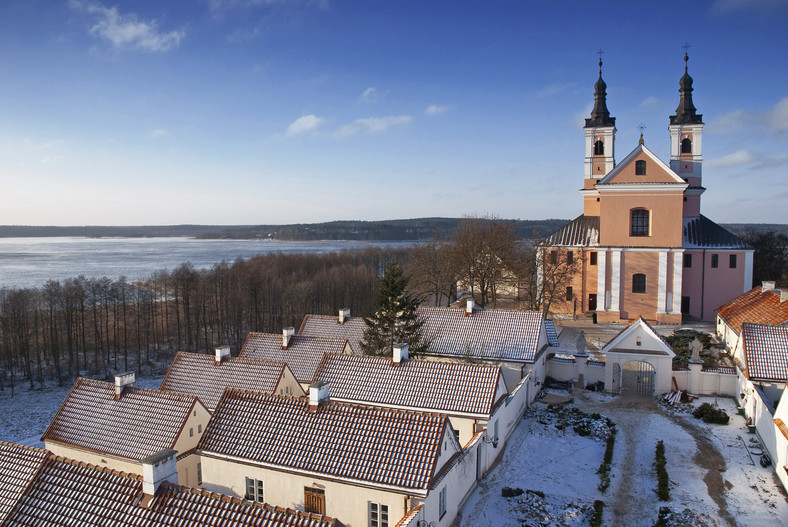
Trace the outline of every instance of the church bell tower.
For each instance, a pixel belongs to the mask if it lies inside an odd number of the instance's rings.
[[[599,216],[599,207],[598,192],[595,188],[596,183],[615,167],[614,153],[615,127],[615,118],[611,116],[606,104],[606,84],[602,78],[602,63],[600,51],[599,70],[599,77],[595,85],[594,105],[590,118],[585,119],[585,140],[586,144],[585,153],[584,182],[582,193],[584,200],[584,215]]]

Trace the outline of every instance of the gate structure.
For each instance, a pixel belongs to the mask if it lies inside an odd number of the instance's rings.
[[[630,361],[623,365],[622,372],[622,389],[621,393],[626,395],[649,396],[653,395],[656,382],[656,370],[651,364],[641,361]]]

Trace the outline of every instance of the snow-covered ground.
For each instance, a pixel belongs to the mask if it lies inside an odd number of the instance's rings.
[[[604,501],[603,525],[628,527],[651,526],[657,522],[660,507],[670,507],[672,514],[666,525],[699,526],[763,526],[788,525],[788,500],[771,468],[764,469],[748,451],[756,437],[748,431],[732,399],[705,397],[679,409],[664,406],[653,399],[615,398],[594,393],[575,394],[574,406],[589,414],[598,413],[611,419],[616,425],[617,432],[611,472],[611,485],[604,494],[597,489],[600,479],[596,472],[603,459],[604,439],[578,436],[570,425],[560,431],[555,425],[562,420],[550,417],[544,404],[537,403],[511,436],[501,461],[473,493],[464,506],[461,525],[465,527],[552,526],[572,526],[589,525],[595,499]],[[658,440],[664,441],[670,485],[670,501],[660,503],[656,494],[655,448]],[[732,417],[729,425],[706,424],[691,416],[691,408],[703,402],[716,403]],[[504,487],[543,492],[544,497],[526,491],[518,497],[505,498],[500,494]]]
[[[18,385],[15,389],[15,394],[12,398],[10,389],[6,386],[4,391],[0,392],[0,441],[43,448],[43,444],[40,439],[71,388],[72,383],[59,388],[56,383],[50,383],[42,390],[29,388],[29,384]],[[137,387],[158,389],[164,376],[151,377],[137,378],[136,383]]]

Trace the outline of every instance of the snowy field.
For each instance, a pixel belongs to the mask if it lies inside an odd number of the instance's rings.
[[[748,451],[757,437],[747,432],[743,417],[737,415],[734,402],[730,399],[705,397],[677,409],[659,404],[653,399],[614,398],[594,393],[576,395],[573,406],[589,414],[598,413],[615,423],[617,431],[611,474],[611,484],[604,494],[597,489],[600,479],[596,472],[603,459],[605,444],[603,437],[579,436],[570,425],[561,429],[561,418],[551,417],[544,404],[537,403],[511,436],[500,462],[469,498],[463,509],[462,527],[578,526],[589,525],[595,499],[605,502],[602,526],[649,527],[656,525],[660,507],[669,507],[672,512],[665,526],[765,526],[788,525],[788,500],[771,468],[764,469]],[[656,493],[655,448],[658,440],[664,441],[670,485],[670,501],[659,502]],[[691,415],[692,407],[704,402],[716,403],[732,417],[728,425],[705,424]],[[523,495],[507,498],[500,494],[504,487],[524,489]]]
[[[10,389],[6,386],[4,391],[0,392],[0,441],[9,442],[29,446],[43,448],[43,444],[40,439],[74,383],[59,388],[55,383],[51,383],[42,390],[29,388],[29,384],[16,385],[15,394],[12,398]],[[158,389],[164,376],[152,376],[154,377],[138,378],[136,383],[137,387]]]

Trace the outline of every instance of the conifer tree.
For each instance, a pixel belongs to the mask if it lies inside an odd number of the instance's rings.
[[[404,275],[400,266],[396,263],[391,263],[386,266],[383,276],[377,282],[374,305],[376,311],[372,316],[364,318],[366,326],[361,345],[364,353],[370,355],[390,355],[395,343],[407,343],[409,347],[409,354],[415,356],[426,351],[428,346],[423,337],[422,332],[424,321],[416,312],[420,301],[407,290],[408,280]]]

